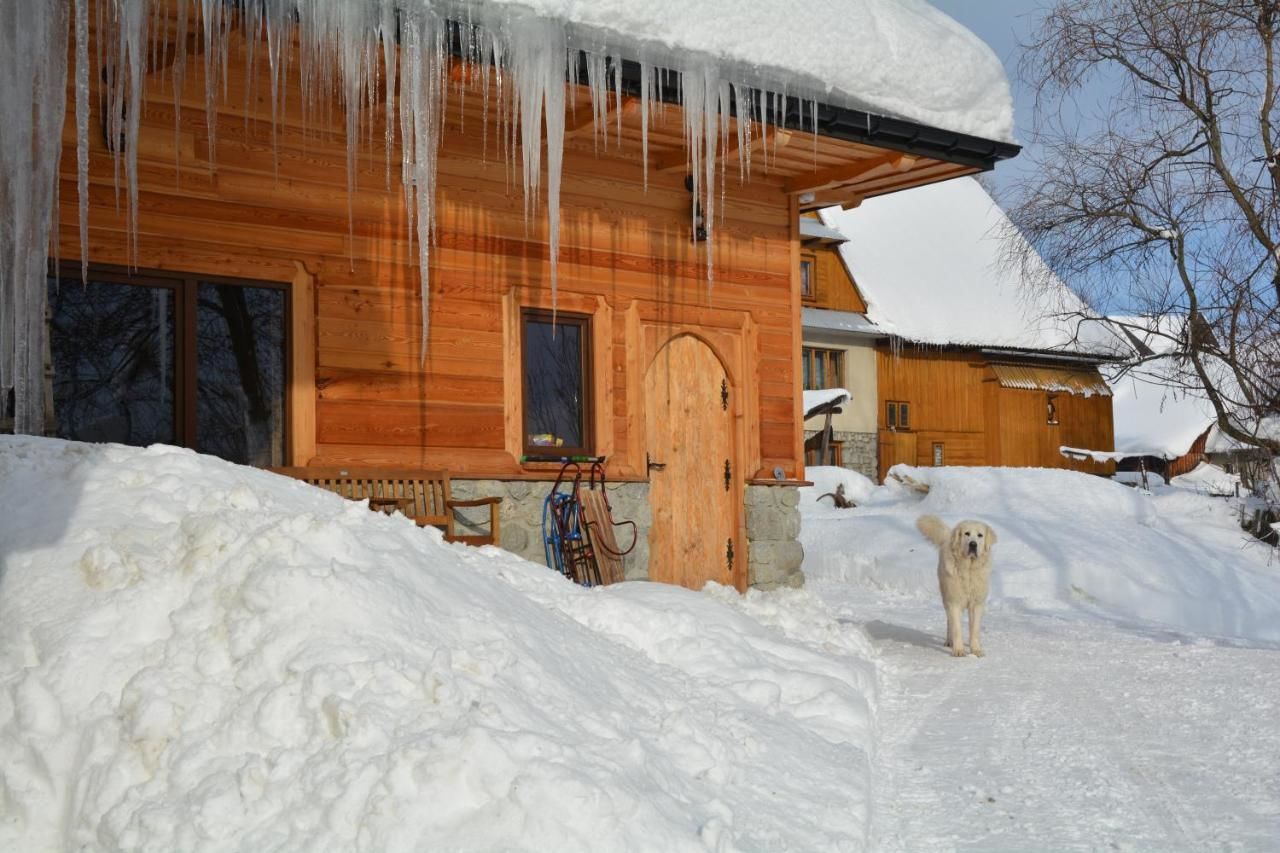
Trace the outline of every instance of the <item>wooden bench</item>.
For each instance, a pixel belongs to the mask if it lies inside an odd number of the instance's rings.
[[[499,497],[488,497],[471,500],[458,500],[452,498],[449,472],[442,470],[428,470],[308,466],[271,468],[272,472],[299,480],[355,501],[368,500],[372,509],[403,514],[412,519],[420,526],[432,525],[443,529],[447,541],[476,545],[496,544],[500,539]],[[456,509],[489,506],[489,534],[458,534]]]

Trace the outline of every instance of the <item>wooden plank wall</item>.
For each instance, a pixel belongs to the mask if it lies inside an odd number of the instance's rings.
[[[892,400],[910,402],[910,429],[917,434],[915,464],[925,466],[932,465],[933,444],[940,441],[945,445],[944,462],[948,465],[988,465],[985,443],[984,384],[984,366],[969,354],[930,348],[903,347],[896,352],[886,346],[877,349],[878,424],[881,430],[887,430],[885,402]]]
[[[504,298],[550,306],[546,216],[525,219],[519,172],[497,148],[501,133],[494,122],[484,128],[480,97],[451,98],[439,172],[436,244],[431,249],[430,347],[422,361],[417,267],[396,167],[388,184],[380,114],[358,159],[357,190],[348,198],[341,108],[324,104],[329,124],[305,123],[294,71],[274,148],[265,75],[248,110],[241,58],[233,55],[215,144],[206,128],[201,59],[191,60],[177,135],[168,75],[151,75],[138,150],[140,209],[137,256],[127,253],[123,196],[120,204],[96,109],[91,140],[90,261],[279,281],[294,281],[300,263],[314,280],[316,423],[313,437],[316,464],[406,465],[447,468],[460,475],[510,478],[546,475],[518,465],[504,436],[506,401],[521,390],[504,379]],[[627,310],[636,306],[643,320],[677,326],[697,325],[710,314],[741,316],[720,325],[755,326],[747,378],[758,381],[758,453],[744,463],[758,464],[757,475],[781,465],[793,477],[800,471],[794,399],[797,339],[791,315],[793,266],[788,203],[777,178],[756,177],[740,187],[734,160],[715,214],[715,284],[708,283],[703,247],[690,241],[690,202],[682,169],[650,173],[645,188],[636,126],[619,147],[599,151],[589,131],[570,140],[565,153],[559,283],[564,305],[608,303],[607,326],[594,331],[610,340],[611,410],[596,412],[598,434],[620,459],[643,457],[642,437],[627,430],[640,389],[628,385]],[[79,259],[73,102],[69,96],[60,185],[60,255]],[[659,125],[679,137],[680,115],[670,107]],[[625,469],[618,474],[640,478],[645,472]]]
[[[998,414],[995,418],[1001,438],[1001,455],[997,464],[1012,466],[1027,466],[1063,468],[1091,473],[1107,474],[1114,473],[1114,463],[1072,460],[1063,456],[1058,449],[1062,446],[1108,451],[1114,448],[1114,434],[1111,398],[1098,395],[1086,397],[1064,393],[1055,394],[1058,419],[1058,425],[1047,424],[1047,394],[1043,391],[998,387],[993,378],[992,383],[997,388]]]
[[[814,299],[805,301],[805,306],[836,310],[863,313],[867,310],[865,303],[858,292],[836,248],[822,245],[808,245],[801,248],[801,256],[813,260],[816,277]]]
[[[897,353],[885,346],[877,349],[878,418],[880,430],[887,430],[885,403],[891,400],[911,403],[911,430],[916,434],[915,465],[932,466],[934,442],[943,443],[945,465],[991,465],[1053,467],[1108,474],[1114,470],[1114,464],[1072,461],[1060,455],[1060,445],[1107,451],[1115,447],[1111,397],[1056,394],[1059,425],[1048,425],[1046,391],[1001,388],[979,353],[903,346]]]

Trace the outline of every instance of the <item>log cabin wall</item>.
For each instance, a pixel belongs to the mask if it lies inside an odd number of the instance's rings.
[[[294,463],[446,467],[463,477],[546,478],[549,471],[520,464],[511,440],[512,401],[521,391],[510,383],[510,308],[551,305],[545,202],[526,222],[517,158],[503,154],[499,124],[484,125],[480,97],[452,97],[439,165],[437,239],[431,250],[430,345],[421,360],[417,250],[410,242],[395,150],[389,181],[379,113],[359,156],[356,189],[348,198],[341,109],[337,102],[319,105],[304,123],[297,80],[291,81],[274,141],[265,80],[248,112],[234,95],[222,105],[213,144],[205,120],[201,62],[190,62],[177,134],[168,74],[150,78],[138,147],[139,193],[138,254],[129,256],[124,203],[117,205],[114,166],[101,132],[91,132],[89,261],[95,263],[305,284],[304,303],[292,331],[314,373],[314,422],[295,405],[291,437]],[[800,474],[794,400],[797,342],[794,335],[791,209],[778,181],[759,175],[740,186],[733,160],[714,227],[715,281],[708,282],[704,246],[690,241],[690,194],[684,186],[685,169],[650,170],[646,190],[637,129],[628,127],[620,150],[611,125],[608,145],[596,142],[589,126],[567,134],[562,191],[558,308],[592,315],[596,361],[594,450],[611,454],[611,474],[624,479],[644,478],[642,437],[635,434],[635,338],[641,325],[733,339],[742,424],[747,478],[781,466],[791,478]],[[75,117],[68,116],[61,169],[58,255],[78,260]],[[233,56],[227,90],[247,91],[241,61]],[[678,110],[667,107],[661,126],[678,138],[681,128]],[[308,365],[297,364],[294,392],[306,395]]]

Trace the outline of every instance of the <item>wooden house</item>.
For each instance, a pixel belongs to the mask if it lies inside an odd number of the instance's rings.
[[[1116,335],[1102,324],[1078,324],[1071,314],[1083,308],[1060,282],[1046,289],[1025,288],[1001,261],[1003,214],[975,179],[963,178],[897,197],[874,200],[854,209],[823,211],[820,222],[826,232],[801,247],[816,273],[811,306],[804,313],[804,359],[826,368],[806,375],[811,386],[824,381],[848,388],[852,400],[862,400],[855,417],[833,422],[833,438],[841,447],[841,457],[830,461],[881,479],[894,464],[1066,467],[1106,474],[1112,463],[1063,456],[1061,446],[1111,449],[1114,441],[1111,393],[1098,367],[1125,352]],[[849,459],[848,445],[875,447]]]
[[[794,491],[804,478],[799,381],[802,211],[867,199],[987,169],[1018,150],[1013,144],[814,99],[770,97],[755,79],[731,90],[762,122],[714,112],[686,117],[678,68],[655,75],[640,47],[647,34],[595,28],[566,75],[555,76],[535,106],[515,111],[519,67],[493,68],[493,52],[473,51],[473,23],[445,27],[438,155],[407,170],[403,135],[408,63],[393,82],[386,63],[406,48],[406,24],[355,56],[373,69],[349,86],[338,58],[307,56],[319,37],[289,22],[273,42],[233,4],[203,4],[227,18],[212,25],[177,1],[156,4],[150,42],[129,71],[116,52],[121,24],[91,5],[90,132],[77,132],[76,75],[68,73],[54,246],[63,277],[49,280],[48,432],[72,439],[185,445],[249,464],[448,469],[456,496],[502,496],[502,546],[542,561],[541,508],[562,456],[606,456],[615,516],[637,521],[641,545],[628,559],[627,575],[700,587],[709,579],[742,588],[800,582]],[[694,180],[708,158],[688,151],[689,127],[709,130],[714,191]],[[411,239],[422,210],[405,201],[433,193],[429,242]],[[546,203],[522,190],[521,162],[557,194]],[[673,49],[663,55],[705,69],[696,52]],[[538,130],[540,105],[557,131],[555,140]],[[77,202],[82,179],[88,206],[82,234]],[[727,106],[730,84],[706,77]]]

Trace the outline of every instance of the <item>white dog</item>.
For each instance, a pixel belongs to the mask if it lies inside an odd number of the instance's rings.
[[[961,612],[967,609],[969,625],[969,647],[974,655],[983,656],[979,635],[982,616],[988,593],[991,570],[991,550],[997,540],[995,532],[984,522],[966,520],[951,529],[937,516],[925,515],[918,519],[917,526],[921,533],[939,548],[938,579],[947,621],[947,645],[953,656],[963,657],[966,653],[961,637]]]

